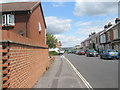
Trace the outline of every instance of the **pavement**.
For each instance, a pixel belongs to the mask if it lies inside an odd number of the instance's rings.
[[[86,86],[79,77],[71,66],[69,62],[62,56],[56,56],[56,58],[50,67],[45,73],[41,78],[40,76],[40,78],[37,82],[33,88],[86,88]]]

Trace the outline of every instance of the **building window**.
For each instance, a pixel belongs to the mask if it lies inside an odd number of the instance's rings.
[[[14,25],[14,15],[10,14],[7,14],[7,21],[8,25]]]
[[[107,32],[108,36],[108,41],[110,41],[110,32]]]
[[[5,25],[6,25],[6,15],[2,15],[2,26]]]
[[[2,16],[2,26],[13,26],[14,24],[14,15],[12,14],[5,14],[3,15]]]
[[[38,30],[41,31],[42,30],[40,22],[38,22]]]
[[[100,36],[100,43],[105,43],[106,41],[106,35],[104,34]]]
[[[113,30],[114,35],[114,39],[118,39],[118,29],[114,29],[116,30]]]

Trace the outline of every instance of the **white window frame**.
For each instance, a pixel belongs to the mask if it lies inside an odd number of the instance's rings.
[[[11,26],[15,25],[14,16],[13,14],[3,14],[2,16],[2,26],[10,26],[13,25]],[[3,17],[5,17],[5,19],[3,21]],[[3,22],[4,21],[4,24]],[[10,22],[11,21],[13,22]]]
[[[14,15],[12,14],[7,14],[7,22],[8,26],[11,25],[16,25],[14,23]],[[10,22],[10,18],[11,20],[12,22]],[[12,20],[12,19],[13,19],[13,20]]]
[[[104,39],[103,43],[107,42],[106,41],[106,35],[104,33],[103,37],[104,35],[104,38],[103,41]]]
[[[38,30],[41,31],[42,29],[41,24],[42,23],[38,22]]]
[[[103,33],[100,37],[100,43],[105,43],[106,41],[106,35],[104,34]]]
[[[114,39],[118,39],[118,29],[114,29],[116,30],[113,30],[113,35]]]
[[[2,26],[6,25],[7,24],[6,19],[6,14],[4,14],[3,16],[2,14]],[[5,17],[5,19],[3,21],[3,17]],[[3,22],[4,21],[4,24]]]
[[[107,32],[108,36],[108,41],[110,41],[110,31]]]

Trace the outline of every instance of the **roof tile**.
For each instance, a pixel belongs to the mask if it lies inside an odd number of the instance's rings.
[[[40,3],[38,2],[15,2],[13,3],[2,3],[2,12],[16,11],[22,11],[31,10]]]

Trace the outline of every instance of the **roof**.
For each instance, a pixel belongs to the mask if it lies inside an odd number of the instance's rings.
[[[42,6],[40,2],[15,2],[11,3],[1,3],[0,5],[2,5],[2,12],[10,12],[23,11],[33,11],[36,7],[40,6],[40,7],[42,14],[45,26],[46,29],[47,27],[45,21],[44,14],[43,13]]]
[[[83,41],[80,43],[84,43],[84,42],[89,40],[93,38],[95,38],[101,34],[101,33],[105,31],[99,31],[99,32],[87,38]]]
[[[106,31],[104,32],[106,32],[113,28],[119,24],[120,24],[120,22],[119,22],[117,23],[116,23],[110,27],[106,29]]]
[[[15,2],[13,3],[2,3],[2,12],[6,12],[15,11],[25,11],[30,10],[31,11],[35,9],[40,3],[41,2]]]

